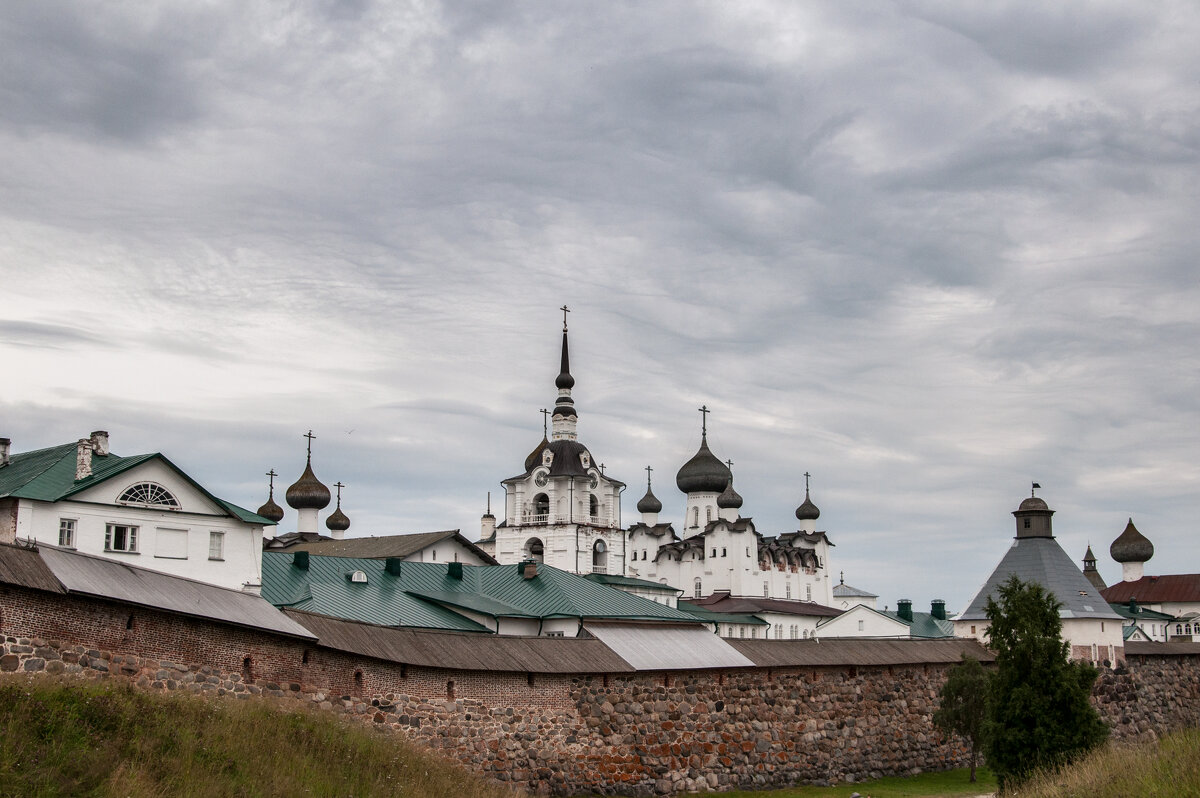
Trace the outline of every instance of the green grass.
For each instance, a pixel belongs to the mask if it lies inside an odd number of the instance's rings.
[[[515,794],[401,740],[320,711],[283,709],[278,702],[259,700],[236,701],[179,694],[167,695],[142,692],[120,683],[67,683],[50,679],[6,677],[0,684],[0,795],[20,795],[26,798],[62,796],[207,798],[211,796],[412,796],[416,798],[512,798]]]
[[[805,786],[767,791],[734,791],[721,794],[722,798],[847,798],[855,793],[872,798],[947,798],[961,796],[976,796],[995,792],[997,788],[996,780],[991,772],[983,768],[977,768],[977,782],[970,783],[968,769],[929,773],[908,777],[889,777],[873,781],[827,787]]]
[[[1013,798],[1131,798],[1135,796],[1168,796],[1179,798],[1200,796],[1200,730],[1192,729],[1166,736],[1157,744],[1123,747],[1113,744],[1096,751],[1069,767],[1057,772],[1039,774],[1022,787],[1012,792]]]

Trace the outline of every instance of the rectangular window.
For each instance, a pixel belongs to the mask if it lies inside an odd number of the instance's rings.
[[[811,584],[806,585],[806,601],[812,601],[812,588]]]
[[[208,558],[211,560],[221,561],[224,559],[223,554],[225,532],[211,531],[210,534],[209,553]]]
[[[160,527],[155,530],[154,545],[154,554],[155,558],[180,559],[188,559],[188,533],[187,529],[165,528]]]
[[[792,586],[789,580],[786,584],[786,598],[791,600],[792,596]]]
[[[138,527],[134,526],[113,524],[106,524],[105,551],[115,551],[137,553],[137,547]]]
[[[765,581],[763,583],[763,597],[769,597],[769,583]]]
[[[74,548],[77,519],[72,519],[62,518],[60,522],[58,545],[63,547]]]
[[[862,620],[857,621],[858,631],[864,631],[864,621]]]

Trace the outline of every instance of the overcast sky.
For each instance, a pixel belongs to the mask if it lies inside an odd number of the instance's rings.
[[[701,404],[707,404],[713,452],[731,460],[744,512],[765,535],[794,530],[806,472],[834,549],[830,568],[892,608],[900,597],[962,609],[1012,542],[1014,508],[1040,481],[1062,546],[1077,561],[1090,541],[1108,582],[1120,578],[1107,550],[1130,516],[1157,548],[1148,573],[1200,572],[1196,527],[1200,512],[1200,124],[1200,5],[1183,3],[737,2],[174,2],[42,2],[0,4],[0,431],[18,452],[71,441],[102,427],[119,455],[159,450],[216,494],[253,510],[266,499],[266,470],[279,471],[278,496],[303,470],[305,430],[314,430],[314,470],[327,485],[341,479],[352,536],[459,528],[476,540],[488,490],[495,504],[542,434],[540,408],[553,406],[562,304],[569,304],[580,439],[627,489],[622,508],[629,524],[650,464],[666,521],[682,519],[674,473],[698,448]]]

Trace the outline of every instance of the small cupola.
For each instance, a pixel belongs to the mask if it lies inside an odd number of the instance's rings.
[[[273,479],[277,475],[273,468],[267,472],[269,479],[269,496],[267,501],[256,511],[258,515],[268,519],[273,523],[278,524],[283,518],[286,512],[273,500]]]
[[[346,530],[350,527],[350,520],[341,509],[340,504],[340,499],[341,489],[346,486],[339,481],[335,485],[337,492],[337,503],[335,511],[327,518],[325,524],[334,539],[342,539]]]
[[[1031,496],[1022,501],[1017,511],[1012,511],[1016,521],[1017,533],[1015,537],[1019,539],[1030,538],[1053,538],[1051,517],[1054,513],[1043,499],[1035,495],[1036,490],[1041,488],[1039,483],[1033,482],[1031,489]]]

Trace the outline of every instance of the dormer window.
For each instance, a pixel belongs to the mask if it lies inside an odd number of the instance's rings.
[[[543,451],[542,459],[543,465],[550,465],[553,458],[553,452],[548,448]]]
[[[175,509],[181,509],[179,501],[165,488],[155,483],[145,482],[136,484],[126,489],[117,499],[119,503]]]
[[[586,452],[580,453],[580,459],[582,466],[586,469],[590,468],[590,455]]]
[[[365,584],[368,580],[366,573],[360,570],[356,570],[348,574],[349,581],[353,583],[358,583]]]

